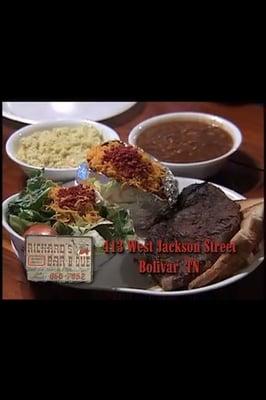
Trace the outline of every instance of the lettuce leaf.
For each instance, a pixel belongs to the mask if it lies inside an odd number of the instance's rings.
[[[108,220],[114,223],[106,228],[104,227],[105,231],[103,231],[103,227],[101,226],[97,227],[98,233],[102,232],[102,235],[105,235],[107,240],[116,240],[120,239],[122,240],[126,239],[129,235],[133,235],[134,233],[133,223],[131,219],[127,210],[117,207],[103,207],[102,205],[100,212],[105,214]],[[105,232],[107,228],[108,228],[108,232]]]
[[[97,230],[97,226],[93,228],[89,227],[87,228],[70,225],[61,222],[57,222],[53,225],[59,235],[83,236],[93,237],[95,247],[99,249],[102,249],[104,244],[105,238],[99,234]]]
[[[20,226],[20,230],[24,224],[26,226],[25,221],[33,223],[36,222],[48,222],[53,218],[54,212],[53,210],[47,210],[46,206],[48,198],[48,194],[51,188],[56,185],[53,181],[45,178],[42,171],[36,171],[27,181],[25,189],[23,190],[17,198],[9,203],[8,208],[9,220],[16,224],[17,229],[19,224]],[[23,221],[20,223],[18,219],[14,219],[14,216],[16,216]]]
[[[59,221],[57,221],[53,226],[53,227],[56,231],[58,235],[74,235],[73,230],[71,226],[66,224]]]
[[[127,211],[123,209],[115,207],[111,207],[101,206],[100,211],[101,216],[106,219],[94,224],[80,225],[66,224],[62,222],[56,222],[53,226],[56,230],[59,235],[64,235],[89,236],[90,232],[94,231],[98,233],[104,240],[116,240],[120,239],[123,240],[127,239],[129,235],[134,235],[133,223]]]
[[[11,227],[12,227],[14,231],[21,235],[31,226],[35,223],[19,217],[15,215],[9,215],[9,223]]]

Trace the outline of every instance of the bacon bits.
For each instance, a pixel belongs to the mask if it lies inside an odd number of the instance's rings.
[[[95,190],[90,187],[80,184],[80,185],[67,188],[60,188],[57,194],[59,207],[63,209],[69,209],[77,211],[81,216],[86,214],[88,207],[91,208],[91,204],[95,204],[96,199],[95,194]]]
[[[119,174],[125,178],[133,178],[144,179],[148,176],[152,169],[151,164],[148,162],[143,160],[138,150],[132,146],[116,146],[104,151],[104,155],[102,160],[104,164],[106,162],[111,162],[116,169]]]

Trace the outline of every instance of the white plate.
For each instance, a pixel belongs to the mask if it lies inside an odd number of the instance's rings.
[[[98,290],[115,291],[148,295],[161,296],[182,296],[193,295],[206,292],[227,286],[243,278],[256,269],[260,265],[264,258],[263,250],[261,251],[250,265],[234,276],[217,283],[200,288],[191,290],[167,291],[163,291],[159,288],[150,289],[153,284],[151,280],[147,275],[139,274],[131,254],[117,254],[110,257],[105,255],[96,261],[94,280],[91,284],[82,283],[70,284],[62,284],[74,288],[86,290]],[[242,195],[228,188],[215,184],[213,184],[221,189],[232,201],[246,199]],[[179,186],[180,193],[186,187],[195,183],[202,183],[203,180],[177,177]],[[13,246],[14,252],[19,255]]]
[[[137,102],[2,102],[2,113],[4,117],[27,124],[32,124],[40,122],[44,122],[50,120],[75,119],[86,119],[96,121],[98,121],[113,117],[131,108]]]

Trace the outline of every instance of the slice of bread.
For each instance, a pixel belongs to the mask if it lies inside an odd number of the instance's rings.
[[[262,198],[257,198],[253,199],[248,199],[236,201],[240,206],[241,207],[241,211],[243,211],[258,204],[260,204],[264,202],[264,199]]]
[[[237,252],[232,254],[226,253],[221,255],[212,267],[196,278],[189,284],[188,288],[191,289],[202,287],[225,279],[233,275],[238,272],[246,266],[247,266],[251,256],[256,252],[263,237],[263,227],[264,207],[264,203],[263,199],[253,199],[251,200],[244,200],[240,202],[243,218],[240,229],[231,240],[231,241],[236,243]]]

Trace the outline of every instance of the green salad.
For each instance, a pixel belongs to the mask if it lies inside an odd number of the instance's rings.
[[[27,181],[25,189],[13,200],[8,204],[8,221],[11,227],[20,235],[25,236],[30,232],[32,234],[44,234],[63,235],[88,236],[93,237],[96,248],[101,249],[105,240],[126,240],[134,238],[135,234],[132,221],[127,210],[116,205],[106,202],[99,193],[93,183],[83,183],[76,186],[64,187],[44,177],[42,171],[36,171]]]

